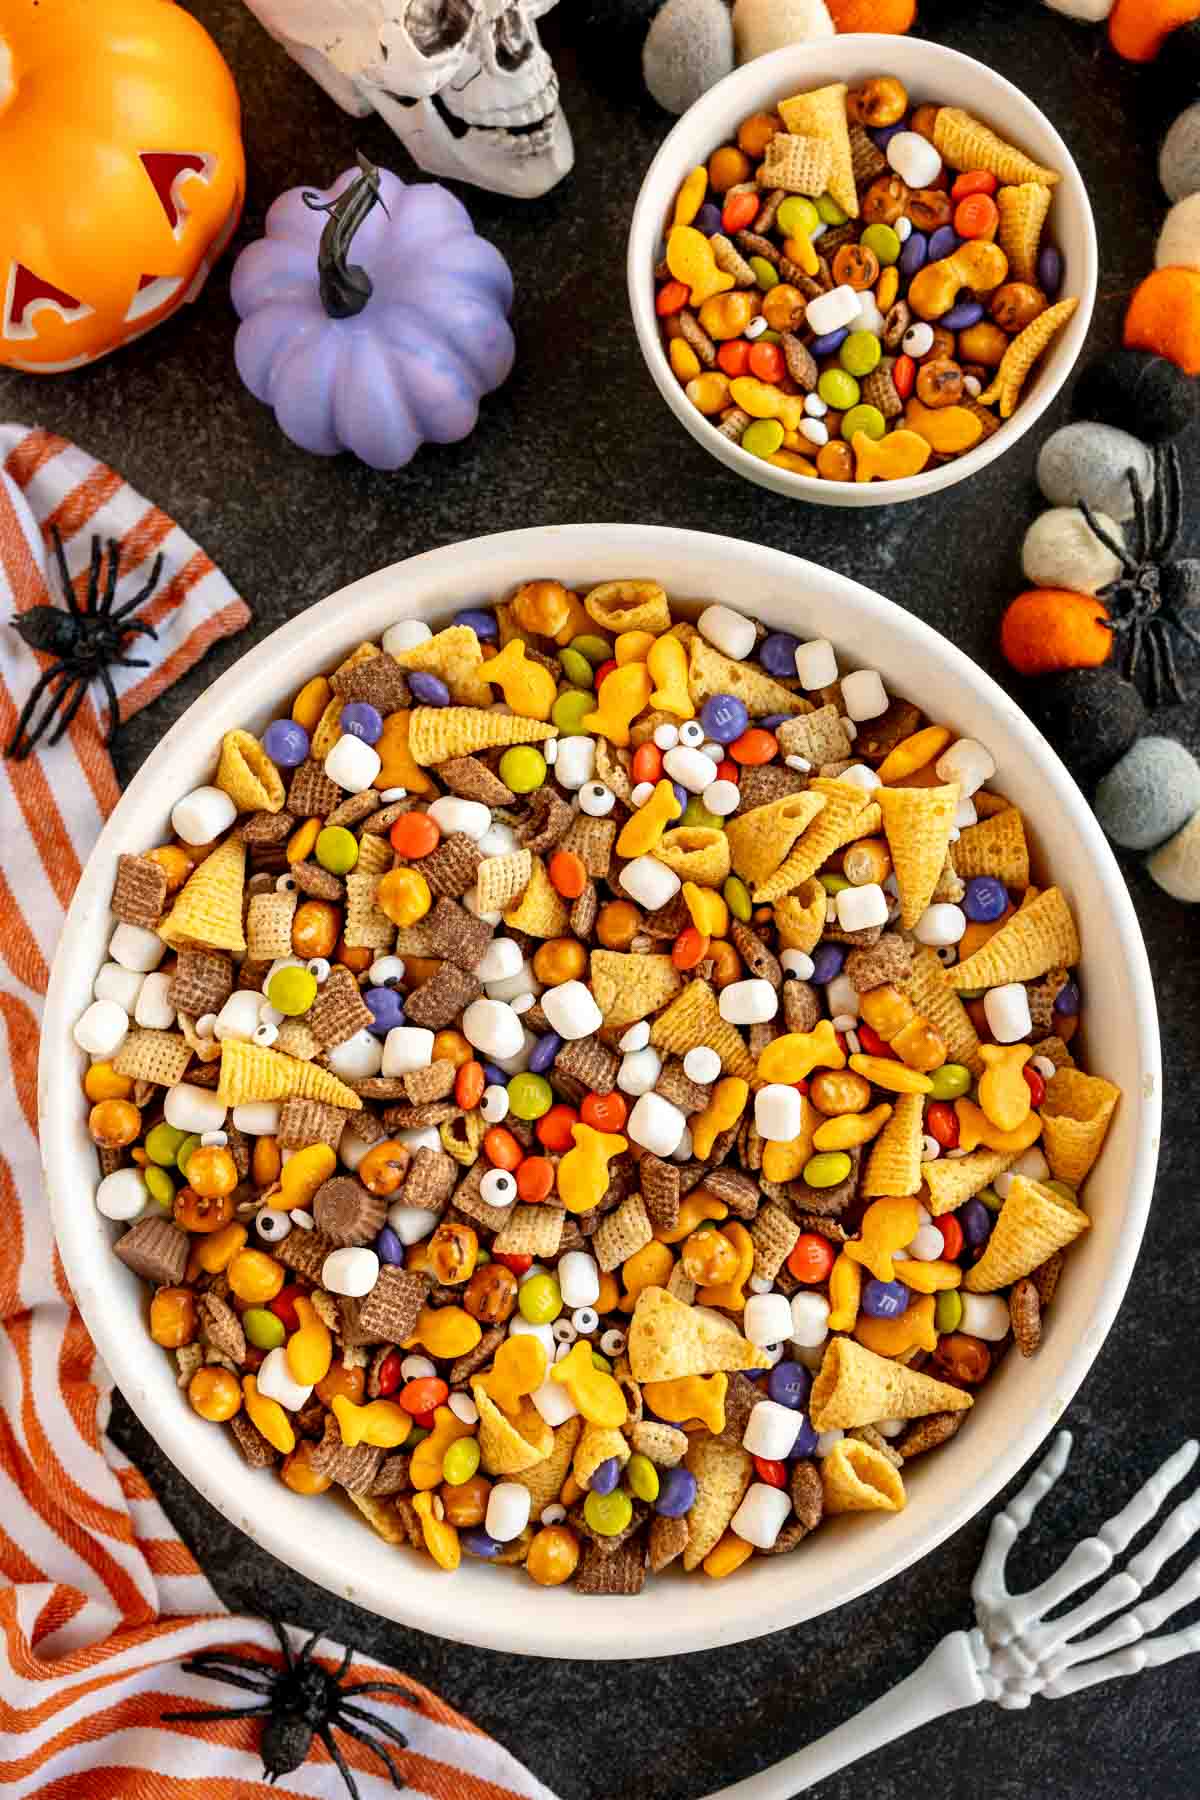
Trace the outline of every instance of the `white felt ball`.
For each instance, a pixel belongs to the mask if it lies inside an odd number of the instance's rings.
[[[1035,520],[1027,531],[1022,550],[1022,564],[1025,577],[1035,587],[1060,588],[1092,595],[1116,579],[1120,572],[1119,560],[1099,540],[1078,508],[1056,507],[1048,510]],[[1101,528],[1118,543],[1124,543],[1121,527],[1106,513],[1094,515]]]
[[[668,0],[652,22],[643,47],[642,67],[645,83],[652,96],[668,113],[682,114],[705,92],[734,68],[734,45],[732,19],[725,0]]]
[[[1135,510],[1127,473],[1133,472],[1143,496],[1148,500],[1155,486],[1154,459],[1148,447],[1129,433],[1102,424],[1084,421],[1060,427],[1043,444],[1037,462],[1037,479],[1043,495],[1053,506],[1068,507],[1083,499],[1095,510],[1102,510],[1119,520],[1131,519]]]
[[[1180,113],[1167,133],[1159,157],[1159,180],[1171,202],[1177,202],[1200,189],[1200,102],[1196,102]]]
[[[792,44],[829,38],[835,35],[835,28],[824,0],[736,0],[733,13],[733,25],[737,62],[742,65],[760,56]]]
[[[1197,813],[1187,824],[1148,859],[1147,870],[1160,887],[1174,898],[1189,904],[1200,902],[1200,813]]]
[[[1155,258],[1156,267],[1185,267],[1200,270],[1200,193],[1194,193],[1177,202],[1167,214],[1156,245]]]

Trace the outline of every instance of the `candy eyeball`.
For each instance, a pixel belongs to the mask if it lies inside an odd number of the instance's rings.
[[[683,723],[679,729],[679,743],[686,748],[699,748],[705,740],[705,734],[703,726],[696,720],[690,720]]]
[[[277,892],[294,893],[298,891],[296,879],[291,873],[283,873],[276,879],[275,888]]]
[[[916,361],[925,356],[932,347],[935,340],[932,326],[922,320],[911,325],[904,335],[902,345],[903,351]]]
[[[328,980],[331,970],[331,965],[328,960],[322,957],[314,957],[307,962],[305,966],[308,973],[321,985]]]
[[[517,1192],[515,1177],[509,1172],[501,1169],[491,1169],[483,1177],[480,1184],[480,1197],[488,1204],[500,1207],[507,1207],[515,1201]]]
[[[292,1222],[286,1212],[270,1207],[264,1207],[255,1217],[255,1229],[258,1236],[266,1242],[279,1242],[288,1236],[292,1229]]]
[[[599,782],[587,782],[580,791],[580,805],[583,812],[592,817],[605,817],[612,811],[615,804],[615,796],[612,791]]]
[[[269,1047],[275,1044],[279,1034],[277,1026],[267,1020],[262,1020],[257,1026],[252,1035],[252,1041],[261,1047]]]

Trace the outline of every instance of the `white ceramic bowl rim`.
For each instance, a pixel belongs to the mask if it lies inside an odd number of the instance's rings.
[[[667,403],[698,443],[742,476],[794,498],[835,506],[881,506],[925,497],[981,471],[1029,430],[1056,397],[1084,346],[1093,311],[1098,277],[1097,238],[1086,186],[1065,142],[1046,115],[1018,88],[992,68],[959,51],[922,39],[860,32],[788,46],[752,61],[716,83],[680,118],[660,146],[642,182],[631,223],[627,260],[628,291],[638,340],[647,366]],[[956,96],[993,128],[1061,172],[1051,215],[1066,207],[1082,232],[1078,267],[1069,268],[1064,293],[1077,293],[1081,303],[1035,373],[1012,419],[968,454],[914,477],[868,484],[834,483],[773,467],[723,436],[688,401],[663,349],[654,307],[653,265],[677,189],[688,169],[707,159],[741,118],[794,92],[835,80],[854,82],[869,73],[896,73],[916,96],[954,105]]]
[[[40,1132],[45,1173],[61,1255],[84,1320],[117,1385],[166,1455],[218,1510],[284,1563],[368,1609],[438,1635],[512,1652],[596,1659],[665,1655],[704,1649],[782,1629],[836,1607],[896,1575],[985,1508],[1055,1424],[1096,1356],[1128,1284],[1149,1207],[1158,1142],[1161,1079],[1153,988],[1134,909],[1107,843],[1074,783],[1027,718],[987,676],[927,625],[847,578],[770,549],[700,532],[629,525],[584,525],[515,531],[439,548],[353,583],[273,633],[224,674],[164,737],[122,798],[84,871],[69,913],[46,1000],[39,1071]],[[991,735],[1032,819],[1055,821],[1053,857],[1073,859],[1102,913],[1103,949],[1084,982],[1120,1026],[1107,1035],[1127,1090],[1094,1181],[1107,1196],[1052,1309],[1047,1340],[1031,1364],[1007,1357],[969,1430],[934,1457],[914,1463],[906,1513],[831,1521],[810,1549],[742,1572],[734,1582],[664,1576],[657,1596],[587,1600],[469,1562],[449,1579],[426,1560],[387,1546],[339,1506],[303,1498],[245,1466],[230,1437],[195,1417],[176,1388],[174,1366],[147,1338],[133,1297],[145,1289],[110,1253],[112,1229],[94,1209],[95,1165],[73,1069],[83,1067],[70,1028],[87,1003],[111,926],[108,904],[117,853],[154,842],[184,786],[209,778],[221,732],[241,724],[260,731],[307,678],[402,616],[446,617],[464,605],[485,605],[533,574],[552,573],[579,584],[637,574],[660,580],[674,597],[702,594],[756,610],[775,628],[830,635],[850,660],[853,640],[875,646],[890,686],[932,706],[957,686],[963,699],[954,723]],[[518,1598],[505,1579],[524,1582]]]

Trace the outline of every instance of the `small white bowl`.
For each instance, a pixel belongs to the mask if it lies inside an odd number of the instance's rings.
[[[879,34],[853,34],[790,46],[751,62],[719,82],[682,116],[665,140],[645,175],[634,211],[627,256],[629,295],[639,347],[661,394],[694,439],[738,474],[792,498],[838,507],[882,506],[929,496],[982,470],[1028,432],[1059,392],[1085,343],[1096,296],[1098,255],[1094,223],[1085,183],[1065,143],[1043,113],[1015,86],[987,66],[959,52],[922,39]],[[851,87],[880,73],[899,77],[915,102],[962,106],[1037,161],[1060,172],[1046,230],[1065,258],[1061,297],[1079,296],[1080,305],[1028,381],[1014,416],[970,453],[916,476],[887,482],[845,483],[804,476],[772,465],[729,440],[691,404],[669,364],[654,308],[654,269],[684,176],[734,136],[741,120],[794,94],[840,80]]]
[[[263,641],[209,688],[156,747],[119,802],[82,874],[47,992],[39,1073],[40,1138],[59,1247],[81,1313],[120,1390],[168,1457],[219,1511],[285,1564],[371,1611],[445,1637],[512,1652],[593,1659],[670,1655],[737,1642],[812,1618],[888,1581],[985,1508],[1055,1424],[1099,1351],[1133,1269],[1150,1200],[1158,1143],[1161,1080],[1154,994],[1136,917],[1118,866],[1080,791],[1034,727],[997,685],[928,625],[849,579],[773,549],[705,533],[632,525],[580,525],[519,530],[438,549],[362,579],[314,606]],[[490,604],[529,578],[551,574],[576,587],[631,575],[660,581],[674,601],[694,613],[702,597],[745,609],[748,595],[766,626],[832,638],[846,664],[861,659],[864,644],[891,688],[991,747],[999,766],[997,786],[1025,811],[1042,866],[1067,891],[1082,930],[1088,1064],[1124,1090],[1104,1153],[1085,1190],[1094,1227],[1072,1248],[1040,1351],[1030,1362],[1009,1354],[959,1438],[908,1469],[909,1503],[904,1513],[835,1519],[795,1555],[756,1562],[726,1582],[673,1572],[638,1598],[579,1599],[570,1588],[537,1589],[520,1570],[496,1570],[469,1559],[450,1577],[423,1556],[384,1544],[348,1506],[298,1495],[244,1463],[231,1437],[193,1414],[175,1382],[175,1363],[146,1335],[146,1287],[110,1253],[115,1230],[91,1202],[98,1178],[79,1082],[84,1062],[70,1030],[87,1005],[112,927],[109,904],[118,854],[164,842],[174,799],[211,778],[222,733],[239,725],[261,733],[305,681],[403,617],[443,624],[459,608]]]

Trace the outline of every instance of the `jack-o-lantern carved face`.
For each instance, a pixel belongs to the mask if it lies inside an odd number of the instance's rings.
[[[246,184],[237,94],[226,64],[201,26],[171,0],[41,0],[40,6],[10,9],[0,28],[0,364],[44,374],[82,366],[151,328],[196,294],[237,224]]]

